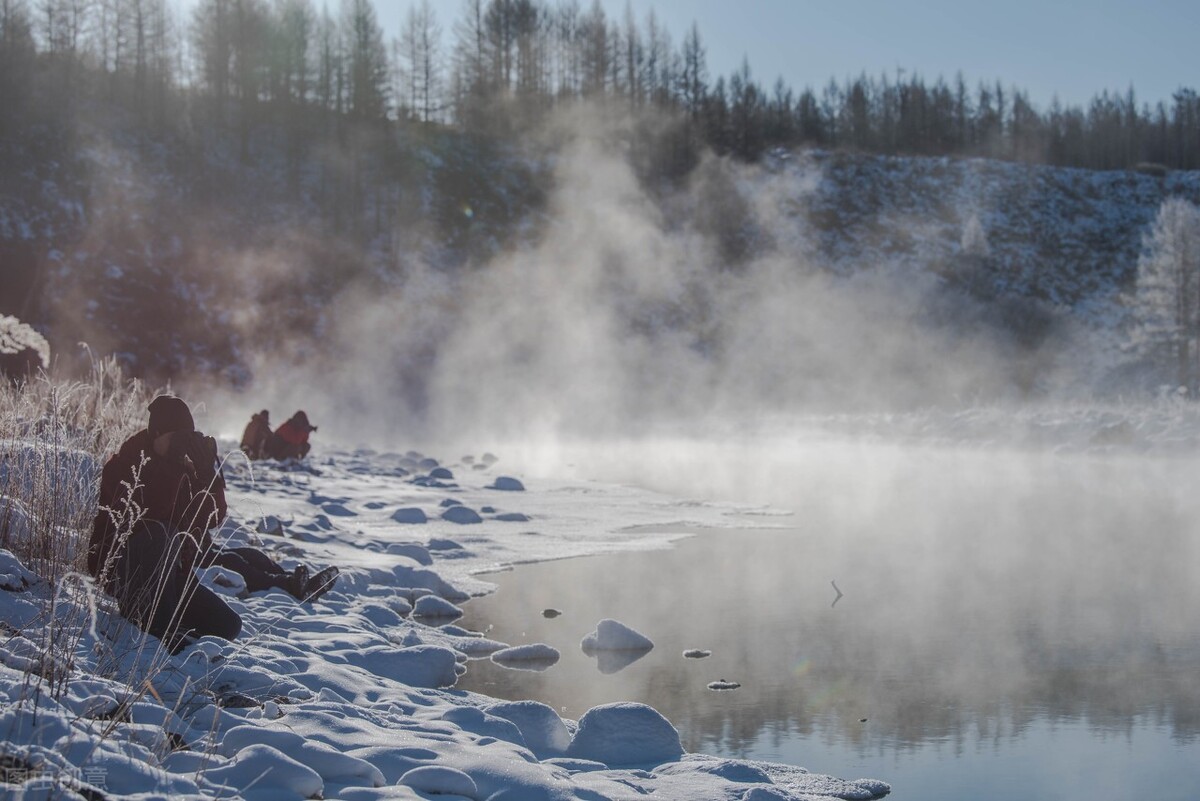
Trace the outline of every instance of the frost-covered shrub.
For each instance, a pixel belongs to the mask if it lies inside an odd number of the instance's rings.
[[[14,378],[23,378],[49,366],[50,350],[47,340],[35,330],[12,316],[0,315],[0,372]]]
[[[11,552],[13,561],[26,571],[19,586],[6,581],[4,622],[16,637],[27,639],[36,653],[27,657],[29,680],[35,684],[48,683],[52,694],[59,692],[73,673],[81,653],[98,644],[96,628],[97,613],[106,603],[85,577],[86,549],[96,508],[100,465],[143,421],[149,395],[138,381],[126,380],[113,360],[94,363],[91,375],[84,381],[62,382],[45,373],[23,382],[0,381],[0,547]],[[112,636],[123,637],[122,630],[113,630]]]
[[[84,567],[81,541],[85,541],[94,515],[100,466],[122,441],[142,425],[149,394],[139,381],[125,379],[114,360],[96,362],[87,380],[64,383],[46,375],[18,384],[0,381],[0,495],[10,499],[5,508],[23,510],[22,536],[15,540],[11,514],[7,531],[0,530],[0,537],[8,535],[3,547],[11,547],[15,554],[54,582],[64,573]]]

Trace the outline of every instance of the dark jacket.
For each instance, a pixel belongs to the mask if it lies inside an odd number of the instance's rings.
[[[251,420],[245,428],[240,445],[241,450],[252,460],[261,459],[267,457],[267,445],[272,433],[267,415],[262,412],[253,415]]]
[[[211,458],[195,458],[191,464],[171,455],[161,456],[154,453],[150,434],[144,429],[128,439],[105,464],[102,472],[98,511],[94,520],[88,555],[88,571],[97,578],[111,558],[120,532],[129,531],[137,520],[160,521],[172,531],[185,532],[190,535],[181,545],[181,562],[184,567],[207,566],[215,551],[208,530],[220,524],[228,514],[223,479],[216,467],[215,445],[203,445],[206,452],[211,450]],[[213,442],[196,433],[202,441]]]

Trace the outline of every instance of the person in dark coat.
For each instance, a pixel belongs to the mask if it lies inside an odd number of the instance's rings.
[[[296,458],[303,458],[310,452],[309,435],[317,430],[316,426],[311,425],[305,412],[300,410],[277,428],[268,441],[267,451],[270,458],[281,460]]]
[[[269,413],[268,409],[263,409],[259,413],[252,415],[251,421],[246,425],[239,448],[252,460],[257,460],[267,458],[267,445],[272,433],[269,420]]]
[[[181,399],[165,395],[155,398],[149,406],[149,426],[130,437],[104,465],[97,512],[89,545],[88,570],[102,588],[116,598],[121,614],[144,630],[166,642],[174,653],[196,638],[211,635],[233,641],[241,630],[240,617],[217,595],[197,581],[194,568],[218,565],[242,574],[250,593],[277,586],[306,601],[318,597],[336,581],[337,569],[332,567],[311,578],[305,565],[289,572],[256,548],[218,549],[208,533],[227,516],[224,481],[218,469],[216,441],[195,430],[189,407]]]

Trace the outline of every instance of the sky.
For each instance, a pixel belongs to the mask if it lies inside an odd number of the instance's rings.
[[[983,81],[1026,90],[1032,103],[1044,110],[1056,96],[1065,104],[1083,105],[1103,90],[1125,93],[1132,85],[1140,103],[1167,101],[1180,86],[1200,87],[1200,51],[1194,38],[1200,27],[1200,3],[1195,0],[1068,0],[1013,0],[983,3],[965,0],[613,0],[601,0],[611,18],[623,20],[627,1],[641,25],[651,8],[670,31],[675,47],[694,21],[707,50],[710,79],[734,72],[746,57],[755,79],[769,89],[778,76],[796,90],[809,86],[820,90],[832,77],[840,81],[864,73],[873,76],[917,73],[931,84],[940,75],[950,82],[960,70],[971,87]],[[420,0],[378,0],[376,6],[389,37],[398,34],[408,8]],[[447,37],[462,8],[460,0],[433,0],[432,6]],[[582,7],[589,8],[592,0],[581,0]]]

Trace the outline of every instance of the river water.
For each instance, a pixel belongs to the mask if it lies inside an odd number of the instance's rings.
[[[495,594],[469,602],[464,623],[508,643],[546,642],[563,653],[558,665],[542,672],[521,671],[473,660],[459,686],[501,698],[536,698],[574,719],[595,704],[634,700],[654,706],[676,725],[688,751],[791,763],[845,778],[876,778],[892,783],[894,799],[1200,799],[1200,490],[1193,489],[1200,465],[1195,458],[874,447],[807,451],[803,458],[699,463],[726,477],[712,486],[795,514],[761,518],[770,528],[699,532],[667,551],[596,556],[520,567],[487,577],[499,585]],[[628,665],[608,664],[583,654],[578,644],[601,618],[615,618],[654,640],[655,649]],[[633,481],[677,492],[684,474],[647,459]],[[737,690],[717,692],[707,686],[717,680],[741,683]],[[707,659],[684,658],[687,649],[710,650]]]

